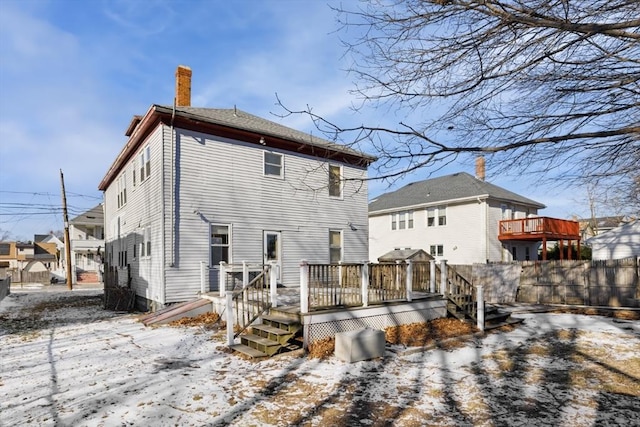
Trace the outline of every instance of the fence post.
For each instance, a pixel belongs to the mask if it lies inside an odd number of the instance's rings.
[[[480,285],[476,287],[477,291],[477,327],[480,331],[484,331],[485,327],[485,312],[484,293],[483,286]]]
[[[222,260],[219,265],[220,265],[219,274],[219,279],[218,283],[219,291],[220,296],[223,297],[226,295],[226,263]]]
[[[309,266],[307,260],[302,260],[300,266],[300,309],[302,314],[306,314],[309,310]]]
[[[368,307],[369,294],[368,290],[370,278],[369,280],[369,261],[364,261],[362,266],[361,275],[361,289],[362,303],[363,307]]]
[[[407,301],[411,302],[412,300],[412,290],[413,268],[413,263],[411,260],[407,260],[406,276],[406,295]]]
[[[205,263],[206,262],[200,261],[200,274],[201,290],[201,294],[204,294],[208,292],[208,279],[206,282],[207,282],[207,286],[205,286]]]
[[[448,261],[444,260],[444,259],[440,261],[441,278],[440,283],[440,290],[443,295],[445,295],[448,293],[447,280],[447,266],[446,262]]]
[[[343,283],[342,275],[343,271],[342,261],[338,261],[338,276],[339,274],[338,281],[338,287],[342,289]]]
[[[430,293],[435,293],[436,291],[436,259],[431,259],[433,260],[429,260],[430,268],[430,277],[429,275],[430,280],[429,289]]]
[[[234,344],[234,326],[233,303],[233,291],[225,294],[226,300],[225,309],[226,315],[226,319],[227,345],[230,346]]]
[[[401,274],[400,265],[401,261],[400,260],[396,260],[395,275],[395,284],[396,290],[400,290],[401,286]]]
[[[248,285],[249,283],[249,269],[248,265],[246,261],[242,261],[242,286],[244,290]]]
[[[270,297],[273,308],[277,307],[277,261],[269,261],[269,275]]]

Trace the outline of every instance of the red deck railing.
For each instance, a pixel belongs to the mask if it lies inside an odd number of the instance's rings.
[[[580,236],[579,223],[575,221],[551,218],[547,217],[534,217],[525,219],[503,220],[499,222],[499,240],[540,240],[543,238],[549,239],[580,240]]]

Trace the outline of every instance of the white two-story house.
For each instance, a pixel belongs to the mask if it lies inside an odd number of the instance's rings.
[[[126,132],[129,139],[99,185],[104,194],[106,261],[108,265],[130,268],[131,284],[138,296],[138,306],[154,302],[154,307],[195,298],[201,288],[202,262],[208,267],[210,290],[216,289],[219,263],[275,263],[280,284],[291,287],[299,286],[299,267],[301,259],[317,263],[361,261],[367,258],[368,242],[367,198],[367,168],[374,158],[353,150],[236,109],[195,108],[190,106],[191,69],[180,66],[176,73],[176,106],[152,105],[144,115],[135,117]]]
[[[463,264],[538,259],[539,241],[513,241],[502,243],[499,239],[499,221],[533,217],[544,205],[465,173],[458,173],[408,184],[396,191],[386,193],[372,199],[369,205],[369,257],[372,262],[393,249],[421,249],[438,259],[444,259],[453,264]]]

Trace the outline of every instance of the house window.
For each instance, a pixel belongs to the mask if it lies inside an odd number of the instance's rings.
[[[443,256],[444,254],[443,245],[431,245],[430,248],[430,254],[433,256]]]
[[[118,193],[117,198],[117,207],[119,208],[123,207],[126,203],[127,199],[126,188],[126,171],[118,178],[117,185],[117,189]]]
[[[342,166],[329,165],[329,195],[332,197],[342,197]]]
[[[139,156],[139,163],[140,183],[144,182],[150,175],[151,168],[150,161],[150,148],[148,145]]]
[[[143,231],[142,241],[140,247],[140,257],[150,257],[151,253],[151,238],[150,227],[146,227]]]
[[[276,153],[268,152],[264,151],[264,175],[269,176],[283,177],[283,155]]]
[[[210,255],[211,266],[218,266],[223,261],[229,264],[230,260],[230,225],[210,224],[210,231],[211,253]]]
[[[412,229],[414,226],[413,211],[405,211],[391,214],[391,220],[392,218],[391,227],[392,230],[401,229]]]
[[[438,210],[438,224],[439,226],[443,226],[446,225],[446,207],[439,207]]]
[[[427,227],[443,226],[447,225],[446,224],[446,206],[438,206],[440,207],[428,208],[427,211]]]
[[[132,177],[132,181],[133,187],[135,187],[137,183],[136,176],[137,176],[136,171],[136,165],[137,161],[138,160],[134,159],[131,165]]]
[[[330,262],[332,264],[340,262],[342,259],[342,230],[329,230],[329,242]]]

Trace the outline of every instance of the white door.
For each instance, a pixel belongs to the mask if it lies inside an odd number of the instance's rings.
[[[276,262],[276,270],[277,278],[278,282],[281,282],[282,261],[281,250],[281,233],[278,231],[264,231],[264,246],[263,244],[264,263],[267,264],[271,262]]]

